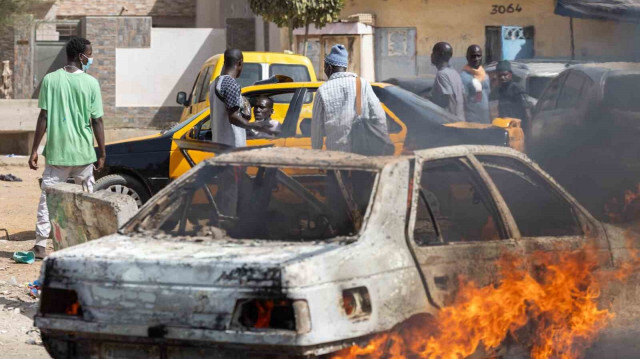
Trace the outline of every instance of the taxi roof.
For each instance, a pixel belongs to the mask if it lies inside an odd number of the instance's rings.
[[[281,53],[279,52],[266,52],[246,51],[242,51],[244,62],[253,63],[281,63],[302,64],[311,66],[311,62],[308,57],[301,55]],[[205,65],[208,66],[217,63],[224,54],[217,54],[205,60]]]
[[[248,93],[250,92],[268,89],[286,89],[309,88],[317,88],[326,82],[324,81],[316,81],[314,82],[296,82],[278,83],[258,85],[253,85],[242,88],[242,93]],[[390,84],[379,82],[375,82],[370,85],[383,88],[390,86],[395,86]]]

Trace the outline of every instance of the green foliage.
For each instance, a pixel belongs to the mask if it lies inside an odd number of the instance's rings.
[[[261,16],[266,20],[274,23],[279,27],[284,27],[297,28],[304,27],[308,24],[314,24],[320,28],[330,22],[338,20],[340,12],[344,5],[344,0],[249,0],[250,6],[253,12]]]
[[[33,6],[42,1],[40,0],[0,0],[0,25],[10,25],[15,15],[21,15],[29,12]]]

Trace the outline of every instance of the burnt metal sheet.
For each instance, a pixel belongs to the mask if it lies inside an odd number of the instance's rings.
[[[558,0],[556,5],[555,14],[563,16],[617,21],[624,22],[640,22],[640,0]]]

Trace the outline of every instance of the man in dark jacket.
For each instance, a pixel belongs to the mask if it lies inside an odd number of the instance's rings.
[[[496,68],[497,77],[499,85],[498,92],[498,97],[499,103],[498,105],[499,117],[507,117],[520,119],[522,122],[523,132],[528,133],[530,128],[531,110],[525,91],[513,82],[513,76],[510,62],[505,60],[499,62]]]

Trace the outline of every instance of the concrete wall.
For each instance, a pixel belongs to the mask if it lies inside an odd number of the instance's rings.
[[[175,101],[176,95],[178,91],[190,92],[202,64],[210,57],[225,50],[225,33],[224,29],[190,28],[151,28],[151,46],[147,48],[117,48],[115,54],[115,60],[118,65],[115,70],[115,82],[116,90],[115,106],[120,107],[152,107],[167,106],[180,107]]]
[[[121,194],[104,191],[93,193],[84,193],[81,186],[65,183],[61,183],[45,188],[47,195],[47,202],[51,220],[54,249],[58,250],[105,236],[114,233],[137,212],[137,205],[131,197]]]
[[[116,49],[123,48],[151,48],[151,17],[120,17],[87,17],[83,20],[81,34],[92,42],[94,58],[94,64],[88,73],[97,78],[100,83],[102,93],[104,112],[104,121],[106,129],[115,128],[162,128],[179,119],[182,109],[178,107],[116,107]],[[160,59],[149,58],[147,63],[118,64],[120,66],[130,66],[139,70]],[[144,84],[139,84],[138,91],[144,91]]]
[[[4,100],[0,100],[0,132],[10,132],[35,131],[36,123],[40,110],[37,106],[37,100],[11,99],[13,100],[2,99]]]
[[[396,0],[392,2],[385,0],[347,0],[341,14],[343,18],[356,13],[371,13],[376,14],[376,27],[415,27],[417,31],[417,58],[419,75],[435,70],[430,64],[429,55],[434,44],[439,41],[449,41],[454,48],[454,57],[461,61],[468,46],[474,44],[485,45],[485,26],[497,26],[504,25],[527,26],[533,25],[535,29],[535,47],[536,57],[567,57],[571,56],[570,45],[569,18],[554,15],[555,0],[546,0],[519,2],[522,11],[518,12],[492,15],[493,4],[504,5],[490,0]],[[639,33],[637,24],[592,20],[574,19],[576,53],[577,59],[638,59],[640,54],[640,42],[636,40]]]
[[[250,49],[257,51],[274,51],[278,52],[282,51],[280,39],[280,31],[275,24],[269,23],[267,29],[267,34],[265,34],[264,22],[261,17],[255,15],[251,10],[247,0],[235,0],[231,1],[219,0],[196,0],[196,27],[203,28],[227,28],[227,19],[242,18],[254,18],[255,22],[255,49]]]
[[[5,154],[16,154],[25,155],[29,154],[32,146],[38,114],[40,110],[37,107],[37,100],[10,100],[4,99],[0,101],[0,153]]]

